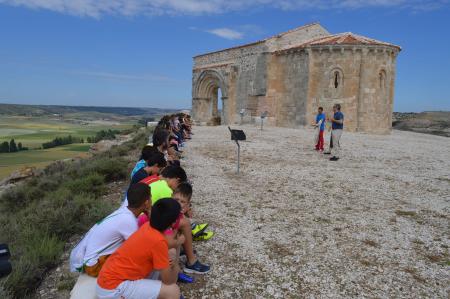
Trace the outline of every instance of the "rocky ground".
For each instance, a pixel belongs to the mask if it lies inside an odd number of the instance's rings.
[[[244,126],[248,141],[242,143],[241,175],[235,174],[236,146],[231,142],[228,128],[223,127],[195,127],[195,134],[185,150],[184,164],[194,187],[193,201],[197,219],[208,222],[216,234],[212,240],[195,244],[201,261],[212,264],[212,271],[204,276],[197,276],[197,284],[181,286],[186,298],[346,298],[352,297],[389,298],[448,298],[450,294],[450,138],[394,130],[388,137],[344,132],[342,139],[342,158],[337,162],[328,162],[327,157],[312,150],[312,131],[305,129],[268,128],[261,132],[254,126]]]
[[[200,260],[212,264],[212,270],[208,275],[196,276],[196,284],[181,285],[184,298],[449,298],[450,291],[450,138],[394,130],[388,137],[344,132],[342,139],[342,159],[337,162],[328,162],[327,157],[312,150],[312,131],[307,129],[266,128],[262,132],[255,126],[243,126],[249,140],[241,143],[241,174],[235,174],[236,146],[230,140],[230,134],[226,126],[216,127],[195,127],[195,134],[184,150],[185,157],[182,162],[194,187],[193,203],[197,220],[208,222],[216,235],[209,241],[195,243]],[[68,273],[67,258],[76,237],[69,244],[61,266],[49,274],[37,292],[37,298],[68,298],[69,292],[76,278]],[[110,199],[118,203],[126,183],[122,182],[111,187]]]

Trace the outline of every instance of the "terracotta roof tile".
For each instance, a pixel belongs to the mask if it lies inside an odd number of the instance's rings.
[[[294,49],[300,49],[305,48],[309,46],[332,45],[374,45],[394,47],[400,49],[401,51],[401,47],[396,45],[384,42],[377,40],[354,34],[350,32],[345,32],[347,33],[342,33],[328,36],[315,39],[308,41],[299,45],[297,45],[275,52],[278,54]]]

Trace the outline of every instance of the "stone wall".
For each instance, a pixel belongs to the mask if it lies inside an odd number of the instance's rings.
[[[360,74],[361,52],[339,47],[334,47],[330,48],[321,48],[309,50],[309,66],[310,74],[307,111],[307,123],[313,123],[319,106],[322,106],[327,116],[333,116],[332,108],[334,104],[339,103],[345,116],[345,129],[351,131],[356,131],[357,125],[357,105],[360,81]],[[339,75],[336,83],[336,73]]]
[[[361,84],[358,115],[359,130],[361,131],[381,134],[385,134],[390,132],[392,125],[392,118],[394,90],[395,68],[395,64],[397,52],[386,49],[366,49],[362,51]]]
[[[239,111],[242,109],[248,109],[251,105],[251,101],[250,97],[258,95],[265,95],[266,91],[266,56],[265,54],[266,48],[263,42],[242,47],[234,48],[205,55],[194,57],[193,86],[195,85],[199,77],[204,70],[217,70],[221,72],[225,78],[228,90],[227,98],[224,103],[227,110],[225,111],[227,123],[235,123],[240,121]],[[231,73],[234,78],[229,78]]]
[[[292,47],[303,43],[310,40],[331,35],[328,31],[319,24],[312,24],[306,26],[295,29],[268,39],[267,38],[266,44],[268,51],[272,52]]]
[[[270,61],[268,79],[268,92],[266,102],[269,102],[273,105],[269,106],[275,111],[269,111],[269,115],[273,114],[276,119],[276,126],[297,127],[306,124],[306,109],[308,85],[308,57],[304,51],[283,55],[272,55]]]
[[[345,117],[344,127],[348,131],[360,131],[374,133],[389,133],[391,126],[394,81],[395,75],[395,55],[392,49],[388,49],[381,47],[360,47],[329,46],[309,49],[309,63],[310,75],[307,110],[307,122],[312,123],[319,106],[323,107],[327,116],[332,116],[332,106],[336,103],[340,103]],[[380,72],[384,75],[383,82],[380,86]],[[336,82],[336,73],[338,74],[337,87]]]

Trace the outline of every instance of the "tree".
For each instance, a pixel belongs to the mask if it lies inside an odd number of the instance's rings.
[[[3,153],[8,153],[9,151],[9,143],[6,141],[4,141],[4,142],[0,144],[0,152]]]
[[[18,151],[17,146],[14,140],[15,139],[11,139],[9,147],[9,150],[12,154],[12,152],[16,152]]]
[[[22,143],[20,141],[17,146],[18,147],[18,151],[22,151],[23,149]]]

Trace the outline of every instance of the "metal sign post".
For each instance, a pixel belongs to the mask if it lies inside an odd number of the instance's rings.
[[[240,121],[240,125],[244,124],[243,123],[243,118],[245,114],[245,109],[241,109],[239,113],[240,113],[241,120]]]
[[[240,147],[239,140],[246,140],[246,136],[243,130],[238,130],[232,129],[229,127],[228,127],[230,131],[231,135],[231,140],[233,140],[236,142],[237,146],[237,172],[239,175],[240,171]]]
[[[268,112],[266,111],[262,113],[260,117],[261,119],[261,132],[263,129],[263,124],[264,120],[268,114]]]
[[[240,170],[240,145],[238,141],[236,139],[237,148],[238,146],[237,151],[237,157],[238,155],[237,162],[237,174],[239,174]]]

